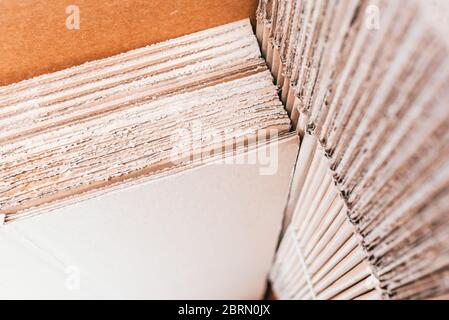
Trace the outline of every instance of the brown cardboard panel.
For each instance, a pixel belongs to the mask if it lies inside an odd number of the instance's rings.
[[[147,45],[249,17],[253,18],[258,0],[113,0],[109,1],[93,0],[54,0],[50,1],[30,0],[0,0],[0,86],[43,74],[52,72],[93,60],[102,58]],[[77,5],[80,10],[80,30],[67,30],[66,25],[67,14],[65,9],[70,5]]]

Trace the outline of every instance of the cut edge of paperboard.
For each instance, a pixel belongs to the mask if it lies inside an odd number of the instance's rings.
[[[213,162],[153,181],[144,182],[61,208],[51,213],[36,216],[1,227],[0,234],[3,257],[7,263],[1,265],[2,283],[8,290],[7,297],[37,298],[122,298],[257,299],[262,298],[266,288],[266,276],[271,265],[282,224],[283,210],[299,145],[297,135],[279,139],[279,170],[276,175],[266,176],[260,175],[261,162],[254,166],[247,164],[218,164]],[[81,272],[81,284],[79,290],[68,290],[66,286],[74,269]],[[269,144],[249,151],[249,153],[263,152],[270,148]],[[233,157],[245,159],[245,152]],[[22,261],[18,270],[15,263]],[[13,251],[11,243],[17,244]]]
[[[280,145],[293,142],[297,144],[299,149],[299,137],[293,133],[288,133],[280,136],[276,139],[268,140],[262,144],[253,143],[241,148],[235,148],[229,149],[225,148],[225,153],[213,155],[198,161],[182,162],[178,165],[168,166],[166,168],[162,167],[158,170],[150,170],[144,175],[133,176],[127,179],[96,189],[66,197],[62,200],[57,201],[44,204],[34,208],[28,209],[23,212],[18,212],[11,215],[3,214],[3,224],[8,224],[32,217],[38,215],[52,212],[63,207],[68,206],[94,198],[98,197],[104,194],[129,188],[136,185],[155,182],[161,179],[168,178],[174,176],[179,175],[192,170],[197,170],[202,167],[221,162],[225,162],[236,156],[245,155],[261,148],[265,148],[273,144]]]

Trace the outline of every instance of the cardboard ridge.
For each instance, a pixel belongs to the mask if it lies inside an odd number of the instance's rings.
[[[321,294],[309,289],[315,271],[326,264],[320,254],[330,259],[325,243],[335,247],[334,257],[338,255],[339,240],[330,240],[320,231],[321,243],[318,236],[310,238],[313,230],[328,218],[352,227],[357,237],[358,247],[364,254],[378,285],[378,293],[361,293],[363,285],[357,283],[341,292],[318,285],[325,298],[353,298],[378,296],[389,299],[424,299],[443,296],[448,293],[449,227],[447,216],[449,204],[448,138],[449,49],[447,39],[447,0],[419,1],[382,0],[373,2],[355,0],[347,1],[329,1],[261,0],[258,13],[257,35],[263,53],[281,91],[281,96],[298,134],[304,138],[286,210],[285,235],[280,247],[287,246],[288,253],[278,253],[279,265],[288,265],[274,270],[272,276],[277,295],[290,298],[318,298]],[[307,263],[315,266],[310,277],[305,277],[300,257],[313,254]],[[295,243],[290,235],[291,225],[304,253],[297,254],[291,248]],[[348,278],[343,272],[334,283],[340,290]],[[332,191],[339,194],[337,202],[327,209],[322,208],[332,199]],[[349,265],[358,259],[352,258],[342,264]],[[340,228],[328,228],[336,234]],[[349,257],[349,243],[344,252]],[[336,215],[340,206],[344,213]],[[361,279],[352,272],[354,279]]]

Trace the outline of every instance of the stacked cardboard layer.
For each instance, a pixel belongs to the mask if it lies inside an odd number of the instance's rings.
[[[345,204],[334,184],[328,161],[323,155],[323,151],[321,147],[313,136],[307,135],[302,144],[295,173],[295,189],[300,181],[302,185],[301,190],[295,190],[291,195],[299,195],[289,210],[293,211],[292,219],[286,228],[271,274],[274,289],[282,299],[375,299],[380,298],[377,288],[377,280],[372,273],[370,265],[362,248],[354,227],[347,218]]]
[[[0,213],[6,216],[6,221],[50,207],[58,206],[63,202],[134,179],[173,171],[224,153],[240,146],[249,146],[260,131],[272,129],[281,135],[290,129],[290,122],[276,93],[271,76],[260,54],[248,20],[235,23],[140,49],[106,59],[93,62],[52,74],[42,76],[0,89],[0,182]]]
[[[299,143],[298,137],[290,132],[291,122],[280,100],[271,75],[262,58],[249,19],[165,42],[0,88],[0,212],[3,220],[0,226],[0,250],[3,262],[0,266],[0,297],[5,299],[18,298],[60,298],[259,299],[264,295],[268,274],[282,227],[283,214]]]
[[[449,292],[449,109],[447,104],[449,91],[449,55],[446,31],[448,7],[444,1],[364,1],[360,0],[332,1],[261,0],[258,13],[258,36],[264,53],[282,91],[282,98],[300,134],[305,136],[301,152],[318,152],[321,163],[317,166],[301,163],[301,159],[317,160],[306,154],[299,160],[287,209],[287,227],[277,260],[280,265],[288,265],[287,269],[274,267],[271,277],[280,297],[312,297],[306,290],[296,292],[304,287],[304,278],[309,280],[309,288],[319,299],[324,292],[317,289],[315,270],[306,270],[300,281],[300,260],[306,260],[305,269],[324,261],[316,262],[309,254],[317,239],[308,236],[321,225],[326,225],[325,220],[335,213],[332,205],[326,212],[327,202],[311,208],[325,193],[327,184],[336,183],[334,188],[341,196],[344,212],[352,225],[379,285],[383,297],[398,299],[437,298]],[[310,193],[308,181],[310,174],[321,176],[311,180],[321,185],[320,193]],[[295,253],[290,229],[294,231],[303,259]],[[336,250],[333,257],[337,257],[339,245],[331,241],[330,247]],[[320,146],[314,147],[313,142],[305,149],[306,141],[314,141]],[[338,297],[337,290],[325,297]],[[341,277],[325,290],[338,285]],[[326,176],[329,169],[333,183]],[[334,259],[329,256],[328,264]],[[328,254],[324,248],[321,254]]]

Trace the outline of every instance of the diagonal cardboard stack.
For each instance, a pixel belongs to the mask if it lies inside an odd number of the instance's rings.
[[[264,54],[282,91],[281,95],[298,133],[304,137],[286,211],[285,232],[271,277],[278,295],[284,298],[376,298],[408,299],[437,298],[448,294],[449,238],[449,148],[449,109],[447,104],[449,91],[449,46],[447,34],[449,8],[447,1],[351,0],[344,1],[320,0],[260,0],[257,33]],[[364,252],[364,258],[353,256],[357,250]],[[340,212],[347,217],[340,220]]]
[[[227,298],[256,299],[263,296],[268,273],[276,296],[285,299],[397,299],[446,298],[449,293],[449,161],[449,110],[447,106],[449,87],[448,3],[444,0],[344,0],[260,0],[256,16],[260,52],[248,20],[239,21],[0,88],[0,249],[2,253],[0,298]],[[34,0],[25,5],[10,0],[0,3],[2,54],[0,82],[5,84],[196,31],[252,15],[257,0],[217,0],[165,2],[135,0],[124,2],[81,1],[83,31],[71,33],[64,27],[66,0],[57,0],[44,7]],[[123,6],[123,13],[113,15],[117,6]],[[299,135],[303,141],[298,155]]]
[[[1,267],[1,297],[50,298],[231,298],[257,299],[263,297],[267,275],[281,228],[283,213],[299,142],[298,136],[289,133],[291,125],[258,47],[249,19],[237,22],[171,40],[0,88],[1,155],[0,160],[0,209],[5,225],[0,229],[1,249],[5,262]],[[80,278],[73,289],[66,286],[71,283],[72,270]]]

